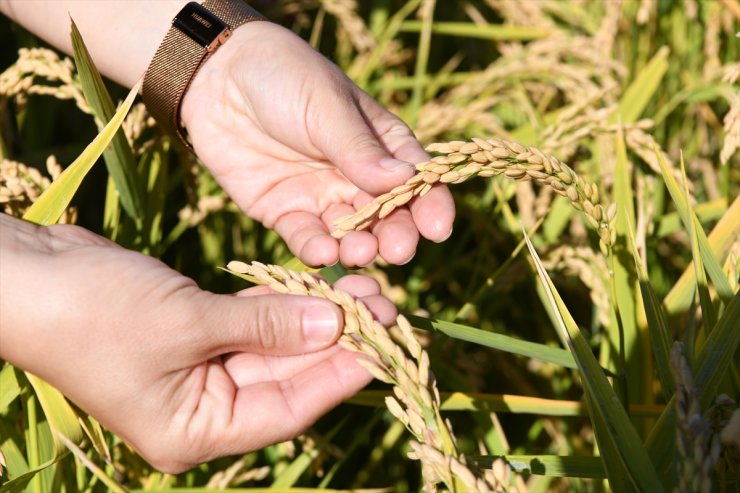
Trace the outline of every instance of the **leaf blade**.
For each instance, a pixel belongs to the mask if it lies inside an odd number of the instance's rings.
[[[577,368],[575,360],[566,350],[522,340],[509,336],[479,329],[452,322],[437,320],[411,315],[404,315],[413,326],[422,329],[439,331],[453,338],[469,342],[523,356],[553,363],[564,367],[573,369]]]
[[[527,243],[541,282],[559,319],[560,325],[558,329],[562,334],[564,340],[568,341],[569,349],[578,364],[584,386],[594,404],[591,408],[599,414],[599,421],[606,423],[606,438],[617,453],[624,472],[638,491],[657,493],[664,490],[646,450],[629,418],[587,343],[549,278],[531,242],[527,235]],[[622,481],[615,478],[615,482],[622,483]]]
[[[135,98],[141,85],[140,80],[131,91],[126,99],[105,127],[83,151],[74,162],[65,169],[62,173],[28,210],[24,215],[23,219],[42,225],[55,224],[69,204],[84,178],[108,145],[123,121]]]
[[[108,171],[115,184],[123,208],[132,219],[142,218],[144,214],[144,205],[143,192],[137,172],[134,156],[123,130],[119,129],[115,134],[103,154]],[[83,93],[99,123],[99,130],[102,130],[100,122],[109,122],[115,113],[115,106],[95,65],[76,25],[72,19],[71,24],[71,35],[74,57]]]

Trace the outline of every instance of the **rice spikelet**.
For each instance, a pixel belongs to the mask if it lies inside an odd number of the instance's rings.
[[[323,280],[304,273],[294,272],[278,266],[266,265],[258,262],[246,263],[232,260],[227,267],[231,272],[252,276],[258,284],[266,285],[277,292],[285,294],[308,295],[327,299],[335,303],[343,310],[345,317],[345,330],[338,343],[345,348],[369,357],[364,365],[377,378],[393,385],[394,396],[386,398],[387,409],[415,436],[409,457],[421,461],[428,488],[435,488],[437,483],[443,483],[451,491],[472,491],[484,493],[503,490],[502,484],[494,484],[459,451],[451,426],[440,414],[440,399],[434,376],[429,368],[429,357],[414,336],[409,322],[400,314],[396,321],[397,325],[391,330],[399,334],[399,342],[394,341],[389,331],[377,322],[364,304],[347,293],[333,288]]]
[[[602,250],[606,251],[615,241],[615,230],[613,226],[616,210],[601,203],[598,187],[592,183],[588,183],[573,170],[553,156],[544,153],[538,149],[507,140],[473,138],[470,142],[460,141],[431,144],[426,151],[440,154],[430,160],[416,165],[418,173],[404,184],[376,198],[369,204],[355,213],[338,219],[333,234],[334,238],[341,238],[350,232],[363,229],[370,225],[373,219],[381,219],[399,207],[397,198],[402,195],[407,202],[409,189],[414,197],[424,195],[436,181],[453,184],[462,183],[475,176],[487,177],[502,175],[518,181],[532,180],[551,188],[557,193],[568,198],[576,209],[584,212],[588,222],[598,231]]]

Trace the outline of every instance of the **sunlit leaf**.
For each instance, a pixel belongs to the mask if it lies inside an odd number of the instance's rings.
[[[547,274],[532,244],[527,242],[541,282],[549,297],[552,308],[559,315],[559,325],[556,329],[562,333],[562,338],[568,342],[569,349],[578,365],[584,387],[593,404],[588,410],[592,413],[598,413],[599,419],[604,425],[604,433],[597,437],[614,451],[625,475],[637,490],[643,492],[663,492],[663,487],[650,460],[649,456],[627,414],[584,338]],[[621,479],[614,478],[617,483],[621,485]]]

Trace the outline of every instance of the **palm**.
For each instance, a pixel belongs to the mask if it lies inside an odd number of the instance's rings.
[[[442,240],[449,232],[455,209],[446,188],[439,188],[410,209],[402,209],[374,231],[346,236],[341,245],[328,234],[337,218],[349,214],[375,196],[401,184],[414,173],[411,163],[427,159],[426,155],[403,122],[385,110],[355,86],[332,64],[291,33],[269,23],[254,23],[237,31],[229,42],[213,56],[196,78],[183,103],[183,117],[198,154],[227,192],[246,213],[279,233],[294,253],[310,264],[330,264],[339,260],[348,265],[363,265],[372,261],[378,252],[389,261],[399,263],[408,260],[415,250],[419,232],[434,240]],[[194,115],[212,115],[205,120]]]
[[[194,409],[182,435],[184,443],[193,444],[195,450],[210,451],[219,446],[223,453],[244,452],[245,437],[251,437],[250,449],[289,439],[303,431],[331,407],[352,395],[359,386],[366,383],[368,377],[356,363],[354,355],[335,346],[319,352],[306,355],[281,357],[265,356],[241,352],[209,361],[190,373],[184,388],[191,387],[201,389],[192,402],[182,402],[181,409]],[[211,459],[206,453],[195,462]]]
[[[32,318],[23,322],[30,332],[43,334],[23,356],[34,362],[34,371],[52,383],[101,422],[133,445],[142,455],[163,470],[181,471],[214,457],[257,449],[299,434],[323,414],[367,384],[371,377],[356,362],[356,355],[330,342],[312,346],[301,333],[302,303],[327,303],[306,297],[279,295],[264,287],[249,288],[233,296],[211,294],[157,260],[126,249],[77,227],[64,225],[42,230],[54,240],[44,240],[60,248],[49,273],[47,264],[38,261],[13,267],[28,276],[31,291],[43,292],[51,274],[56,291],[35,304]],[[396,314],[392,304],[379,295],[379,285],[367,277],[346,276],[334,285],[363,300],[384,324],[390,323]],[[84,309],[69,309],[68,293],[74,293],[74,300],[84,300]],[[34,227],[16,220],[11,225],[26,229]],[[47,335],[53,327],[55,337]]]

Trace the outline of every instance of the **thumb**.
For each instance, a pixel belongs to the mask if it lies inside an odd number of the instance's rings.
[[[344,97],[333,97],[323,101],[317,112],[311,139],[334,165],[357,187],[373,195],[377,195],[403,183],[414,174],[414,168],[412,163],[394,157],[393,153],[400,147],[416,146],[424,154],[410,129],[398,118],[387,111],[366,95],[351,94]],[[393,148],[389,149],[389,143],[393,143]]]
[[[343,315],[339,307],[329,301],[307,296],[283,295],[273,294],[242,297],[208,293],[207,309],[198,329],[208,341],[199,356],[204,359],[227,353],[238,351],[269,355],[293,355],[317,351],[328,347],[337,340],[343,330]]]

